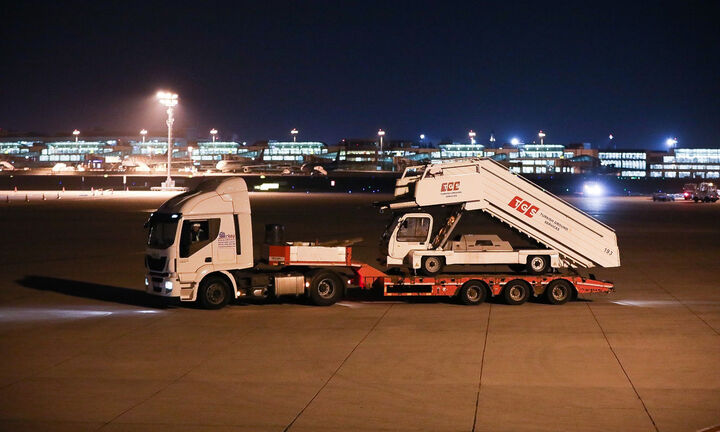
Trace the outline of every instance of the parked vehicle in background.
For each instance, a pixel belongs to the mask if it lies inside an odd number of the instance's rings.
[[[683,185],[683,196],[685,200],[690,200],[694,199],[697,188],[697,184],[693,183],[688,183]]]
[[[675,199],[673,194],[669,194],[665,192],[655,192],[657,193],[653,193],[652,197],[653,201],[674,201]]]
[[[694,202],[716,202],[718,199],[718,195],[717,186],[710,182],[703,182],[698,185],[696,192],[693,198]]]

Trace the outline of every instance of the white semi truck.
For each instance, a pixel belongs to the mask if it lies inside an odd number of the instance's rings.
[[[512,173],[504,166],[489,158],[474,158],[408,168],[396,183],[395,200],[384,205],[385,209],[397,210],[449,206],[456,208],[431,240],[433,217],[428,213],[415,212],[398,215],[383,236],[387,265],[406,266],[429,275],[440,273],[446,265],[463,264],[504,264],[516,271],[524,269],[533,274],[542,274],[553,268],[570,267],[574,268],[615,267],[620,265],[618,245],[614,231],[606,225],[520,176]],[[467,242],[448,242],[463,213],[479,209],[547,247],[543,249],[512,249],[506,242],[502,248],[485,237],[468,249]]]
[[[353,261],[351,248],[347,246],[330,246],[304,242],[285,242],[283,229],[275,224],[266,226],[265,248],[260,263],[254,260],[251,211],[247,186],[242,178],[210,179],[192,190],[173,197],[151,214],[146,224],[149,229],[148,244],[145,259],[147,293],[185,302],[199,302],[203,307],[211,309],[222,308],[231,300],[243,297],[263,298],[285,296],[307,296],[316,305],[330,305],[342,299],[349,287],[372,290],[386,296],[434,296],[457,297],[465,304],[479,304],[489,296],[502,296],[508,304],[522,304],[532,296],[543,297],[552,304],[562,304],[575,295],[585,293],[607,293],[614,289],[612,283],[574,274],[519,275],[500,273],[482,273],[425,277],[399,273],[388,274],[364,263]],[[498,253],[510,252],[507,244],[491,236],[466,236],[454,243],[454,251],[476,252],[480,249],[495,248]]]

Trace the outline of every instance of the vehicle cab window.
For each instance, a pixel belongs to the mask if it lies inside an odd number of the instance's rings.
[[[428,218],[411,217],[404,220],[399,227],[397,235],[397,240],[401,242],[424,242],[427,238],[430,225],[430,219]]]
[[[180,242],[180,257],[183,258],[189,257],[217,238],[220,223],[220,219],[206,219],[202,220],[186,220],[183,222]]]

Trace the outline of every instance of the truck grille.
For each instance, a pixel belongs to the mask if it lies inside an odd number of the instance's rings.
[[[166,257],[154,258],[149,255],[146,255],[146,266],[149,270],[161,272],[165,269],[166,263]]]

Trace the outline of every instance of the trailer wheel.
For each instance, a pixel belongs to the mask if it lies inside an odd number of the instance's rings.
[[[567,302],[572,296],[573,287],[569,282],[563,279],[557,279],[550,282],[546,287],[544,294],[546,299],[550,304],[557,305],[561,305]]]
[[[477,305],[485,301],[487,294],[487,290],[486,286],[483,282],[476,280],[471,280],[462,285],[460,292],[460,299],[463,304],[468,305]]]
[[[444,264],[442,258],[437,256],[429,256],[422,259],[422,263],[421,269],[424,274],[430,276],[434,275],[438,273],[442,270]]]
[[[508,266],[512,271],[517,273],[521,273],[526,270],[526,265],[522,264],[509,264]]]
[[[538,255],[528,257],[527,263],[526,265],[528,273],[533,274],[541,274],[547,272],[550,264],[550,259],[546,256],[542,256]]]
[[[503,296],[507,304],[512,305],[519,305],[524,303],[529,299],[531,288],[528,283],[520,279],[516,279],[506,283],[503,290]]]
[[[230,299],[230,288],[227,282],[223,277],[215,276],[211,276],[204,279],[199,286],[198,299],[203,308],[210,309],[220,309],[227,305]]]
[[[319,271],[312,276],[309,288],[309,295],[313,303],[319,306],[328,306],[333,304],[342,299],[344,287],[342,281],[337,274],[331,271]]]

